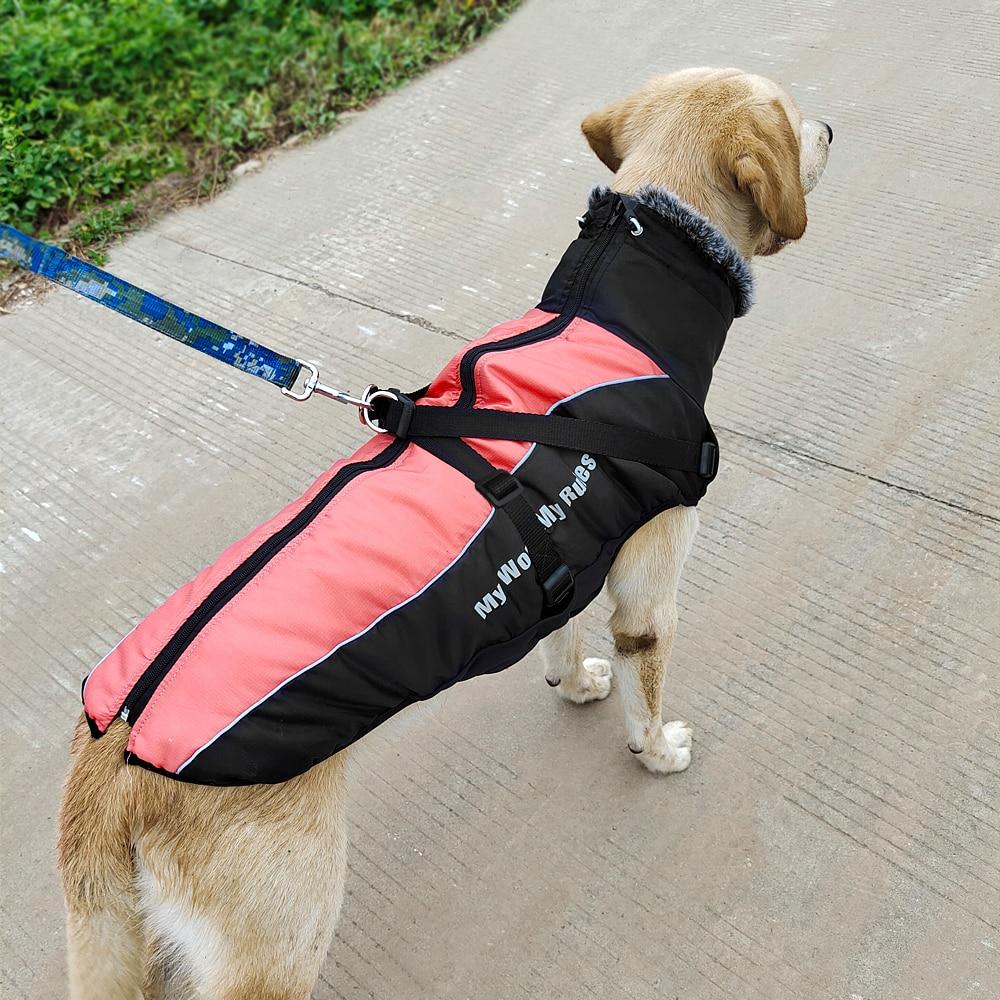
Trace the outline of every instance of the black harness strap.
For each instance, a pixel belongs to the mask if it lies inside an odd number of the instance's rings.
[[[487,500],[508,517],[518,532],[530,557],[537,580],[544,594],[546,608],[551,611],[558,610],[568,602],[573,593],[573,577],[547,530],[543,526],[526,497],[522,486],[514,476],[495,467],[462,440],[438,438],[415,438],[415,443],[459,471],[473,481],[477,489]]]
[[[549,610],[557,610],[570,600],[574,586],[573,576],[546,529],[525,497],[523,487],[514,476],[493,466],[462,439],[472,438],[526,441],[640,463],[648,466],[697,473],[708,479],[716,474],[718,456],[715,441],[695,442],[669,438],[638,428],[627,428],[592,420],[580,420],[559,416],[480,409],[427,406],[417,407],[413,398],[395,389],[371,399],[373,425],[401,439],[410,439],[471,479],[479,492],[510,519],[526,547]]]
[[[713,441],[695,442],[668,438],[640,428],[626,428],[591,420],[581,420],[560,416],[481,409],[459,409],[451,407],[416,406],[410,397],[398,392],[395,399],[380,401],[374,416],[380,427],[400,438],[476,438],[527,441],[641,463],[650,467],[697,473],[708,479],[715,475],[718,457],[717,448]]]

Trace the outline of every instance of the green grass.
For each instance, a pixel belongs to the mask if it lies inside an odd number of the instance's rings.
[[[38,0],[0,0],[0,219],[38,235],[94,250],[173,204],[211,194],[239,161],[294,134],[328,131],[342,110],[359,106],[482,36],[517,0]]]

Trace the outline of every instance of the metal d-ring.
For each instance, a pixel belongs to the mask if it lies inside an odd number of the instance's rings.
[[[630,216],[628,222],[629,220],[631,234],[636,237],[640,236],[644,231],[636,216]]]
[[[361,422],[377,433],[388,433],[387,429],[379,426],[372,417],[374,410],[373,401],[381,398],[393,401],[397,400],[398,396],[390,390],[380,389],[374,384],[369,384],[360,396],[364,407],[359,409],[359,415]]]

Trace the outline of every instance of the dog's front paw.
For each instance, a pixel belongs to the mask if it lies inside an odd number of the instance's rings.
[[[588,658],[583,661],[582,667],[563,679],[555,686],[561,696],[577,704],[581,704],[606,698],[610,693],[612,681],[611,667],[608,659]]]
[[[692,731],[683,721],[672,721],[647,734],[646,745],[637,755],[647,769],[655,773],[674,773],[686,770],[691,761],[691,753]]]

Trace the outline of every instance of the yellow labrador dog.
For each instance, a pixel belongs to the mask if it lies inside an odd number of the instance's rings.
[[[284,784],[219,787],[188,784],[122,763],[129,728],[117,720],[101,740],[92,740],[83,721],[77,729],[61,817],[59,859],[67,904],[71,996],[76,1000],[130,1000],[163,992],[163,968],[193,996],[215,1000],[302,1000],[310,995],[334,932],[345,877],[345,753],[337,754]],[[628,195],[649,184],[669,189],[713,224],[744,259],[775,252],[806,229],[805,196],[823,173],[833,132],[824,122],[804,120],[792,99],[770,80],[733,70],[693,69],[657,78],[636,93],[584,119],[581,128],[597,156],[615,173],[613,189]],[[652,772],[678,772],[689,766],[691,733],[684,723],[661,721],[662,686],[677,624],[676,589],[698,524],[695,507],[675,507],[643,526],[623,547],[609,574],[615,656],[613,662],[583,658],[578,627],[572,623],[545,641],[546,679],[565,697],[579,703],[607,696],[614,674],[622,691],[629,747]]]

